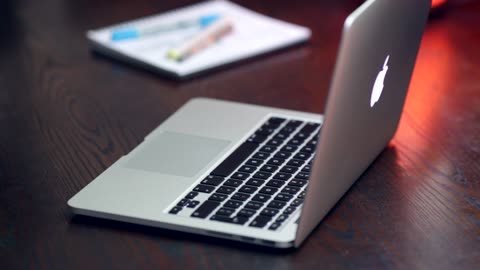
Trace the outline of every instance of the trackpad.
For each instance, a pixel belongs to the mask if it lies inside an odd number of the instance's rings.
[[[190,135],[172,132],[164,132],[148,140],[141,150],[134,154],[126,163],[126,167],[136,169],[156,172],[159,173],[187,177],[193,177],[219,154],[223,150],[229,145],[230,141]]]

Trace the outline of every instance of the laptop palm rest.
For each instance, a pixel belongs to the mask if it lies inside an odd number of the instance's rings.
[[[139,151],[134,152],[132,156],[124,166],[128,168],[154,172],[164,174],[186,177],[193,177],[199,172],[223,151],[230,143],[230,141],[191,135],[167,131],[149,139]]]

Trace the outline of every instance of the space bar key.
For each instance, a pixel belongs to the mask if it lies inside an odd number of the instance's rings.
[[[213,170],[211,174],[214,175],[221,176],[225,177],[229,175],[249,156],[255,151],[258,146],[258,144],[246,142],[241,145],[232,153],[217,167]]]

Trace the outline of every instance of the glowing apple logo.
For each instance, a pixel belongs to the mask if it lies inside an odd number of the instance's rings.
[[[385,77],[388,70],[388,66],[389,54],[386,58],[383,68],[378,74],[375,81],[373,88],[370,102],[370,106],[373,107],[378,100],[379,100],[383,90]]]

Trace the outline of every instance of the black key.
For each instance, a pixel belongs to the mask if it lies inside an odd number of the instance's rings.
[[[314,152],[315,150],[315,148],[313,146],[307,145],[301,149],[300,152],[310,153],[310,154]]]
[[[278,146],[282,144],[283,142],[283,140],[278,139],[274,138],[270,140],[265,144],[272,146]]]
[[[207,199],[210,200],[217,201],[221,202],[225,200],[228,196],[224,194],[216,193],[214,194],[213,194]]]
[[[313,123],[307,123],[306,125],[301,128],[301,132],[307,133],[310,134],[317,129],[320,125],[321,124]]]
[[[285,166],[281,168],[280,172],[291,174],[295,173],[295,172],[299,169],[295,167]]]
[[[275,222],[271,224],[269,228],[269,230],[276,230],[280,227],[281,223],[280,223]]]
[[[262,135],[267,136],[271,134],[275,131],[276,128],[271,128],[267,126],[262,126],[262,127],[258,129],[255,133],[255,134],[260,135]]]
[[[243,161],[255,151],[259,144],[253,143],[245,142],[231,154],[217,167],[212,171],[211,175],[225,176],[223,177],[230,175]]]
[[[294,138],[290,140],[286,143],[289,145],[298,146],[303,143],[303,140],[299,140],[299,139]]]
[[[278,217],[277,218],[275,222],[279,223],[283,223],[284,221],[288,219],[288,215],[281,215]]]
[[[212,201],[210,200],[206,200],[200,207],[198,207],[196,211],[192,213],[191,217],[204,218],[208,216],[208,215],[220,205],[220,202]]]
[[[241,172],[247,173],[251,173],[256,170],[256,167],[245,165],[243,166],[238,170]]]
[[[265,185],[272,187],[278,188],[282,187],[285,183],[284,181],[278,180],[271,180]]]
[[[278,128],[280,125],[280,124],[273,122],[266,121],[258,130],[257,128],[257,131],[261,129],[265,129],[269,128],[274,129]]]
[[[241,193],[238,192],[236,193],[232,196],[232,199],[240,201],[246,201],[250,196],[249,194]]]
[[[302,132],[299,132],[295,134],[294,138],[299,140],[303,142],[304,140],[310,136],[310,134]]]
[[[253,216],[256,212],[256,211],[249,209],[244,209],[240,210],[237,214],[238,216],[249,217]]]
[[[268,161],[267,160],[267,164],[271,165],[278,166],[284,163],[285,161],[286,160],[282,159],[279,158],[274,157],[272,158]]]
[[[292,206],[288,207],[283,211],[283,214],[288,216],[289,215],[293,213],[296,209],[296,207],[290,207]]]
[[[259,151],[267,153],[271,153],[275,151],[276,149],[276,147],[275,146],[271,146],[267,145],[263,147],[259,150]]]
[[[309,173],[300,172],[296,174],[295,177],[295,178],[303,180],[308,180],[310,175],[309,174]]]
[[[283,201],[287,202],[293,198],[293,195],[286,193],[281,193],[277,195],[274,199],[276,200]]]
[[[239,191],[240,192],[251,194],[255,192],[257,189],[257,187],[245,185],[241,187]]]
[[[247,179],[250,175],[250,174],[242,172],[237,172],[235,173],[230,177],[236,179],[243,180]]]
[[[254,201],[261,202],[265,202],[269,200],[271,196],[263,194],[257,194],[251,199]]]
[[[216,215],[228,216],[232,215],[235,211],[236,210],[228,208],[222,207],[224,208],[220,208],[215,214]]]
[[[197,192],[210,193],[216,188],[214,186],[204,185],[200,185],[202,184],[198,185],[193,189],[193,190]]]
[[[264,180],[268,179],[271,175],[271,173],[263,172],[260,172],[262,171],[256,173],[252,176],[255,178],[261,179]]]
[[[248,202],[245,206],[245,208],[256,210],[260,209],[263,205],[264,204],[260,202],[250,201],[252,202]]]
[[[264,194],[271,195],[275,194],[278,190],[277,188],[269,187],[263,187],[259,192]]]
[[[308,160],[306,159],[310,158],[311,154],[309,153],[300,152],[296,154],[293,158],[299,160]]]
[[[286,145],[280,149],[282,150],[280,151],[289,152],[291,153],[296,151],[298,147],[293,145]]]
[[[285,127],[281,129],[279,133],[288,135],[294,132],[297,128],[292,126],[285,126]]]
[[[311,165],[306,165],[302,168],[302,172],[304,172],[309,173],[311,170]]]
[[[187,194],[185,198],[188,199],[192,199],[196,197],[199,193],[197,192],[191,192]]]
[[[268,122],[277,124],[278,125],[279,125],[285,121],[286,119],[278,117],[271,117],[268,121]]]
[[[254,154],[253,158],[261,160],[263,160],[267,159],[270,155],[269,153],[257,152],[258,153]]]
[[[295,167],[297,167],[297,168],[303,165],[304,161],[305,160],[301,160],[291,159],[287,164],[287,165]]]
[[[263,161],[258,159],[251,159],[247,161],[246,164],[252,166],[257,167],[263,163]]]
[[[263,216],[259,215],[248,225],[252,227],[263,228],[271,219],[271,217],[269,216]]]
[[[274,155],[276,158],[285,159],[289,158],[291,155],[292,154],[288,152],[284,152],[280,151],[281,152],[278,152]]]
[[[246,184],[253,186],[257,186],[257,187],[262,185],[265,181],[263,180],[253,178],[249,180],[248,180]]]
[[[223,182],[225,178],[217,176],[209,175],[201,182],[201,184],[217,186]]]
[[[277,129],[280,125],[281,124],[277,123],[268,121],[264,123],[263,124],[260,128],[265,128],[263,129],[268,128]]]
[[[300,193],[297,197],[299,199],[304,199],[306,194],[306,192],[304,191]]]
[[[290,136],[287,134],[279,133],[275,135],[274,138],[275,139],[284,141],[282,140],[284,140]]]
[[[289,186],[302,187],[307,184],[307,181],[303,180],[296,179],[292,179],[288,184]]]
[[[227,186],[223,186],[217,189],[218,194],[219,193],[230,194],[234,192],[235,190],[235,188]]]
[[[269,203],[267,207],[277,209],[282,209],[286,204],[286,202],[280,201],[276,201],[274,200]]]
[[[279,211],[280,210],[276,209],[264,208],[260,213],[260,215],[265,216],[269,216],[271,217],[276,215]]]
[[[285,187],[282,191],[284,193],[286,193],[294,195],[300,190],[300,188],[291,186],[289,186]]]
[[[300,206],[303,202],[304,201],[300,199],[296,199],[292,201],[290,205],[291,207],[295,207]]]
[[[226,186],[237,187],[241,185],[242,183],[242,181],[234,179],[230,179],[228,180],[223,184]]]
[[[246,142],[259,144],[265,141],[268,137],[267,135],[255,134],[253,135],[246,140],[248,141]]]
[[[289,180],[292,176],[291,174],[283,173],[278,173],[274,175],[273,178],[274,179],[285,181]]]
[[[187,199],[183,199],[181,200],[177,203],[177,206],[182,207],[186,205],[191,201]]]
[[[171,214],[176,214],[182,210],[184,208],[177,206],[173,207],[169,212]]]
[[[317,138],[313,138],[315,139],[310,140],[307,145],[315,147],[317,144]]]
[[[242,205],[242,202],[233,200],[230,200],[226,202],[224,206],[227,207],[231,208],[236,209]]]
[[[232,217],[217,215],[215,215],[210,218],[212,220],[229,223],[241,225],[245,224],[248,220],[248,218],[244,217]]]
[[[260,168],[260,171],[271,173],[276,171],[278,168],[279,167],[272,165],[268,164],[263,166]]]
[[[191,200],[193,201],[190,201],[187,205],[188,208],[195,208],[200,202],[195,200]]]
[[[301,125],[304,122],[297,120],[290,120],[286,125],[286,126],[295,127],[295,128]]]
[[[279,127],[280,125],[280,124],[273,122],[268,122],[268,121],[262,125],[262,128],[271,128],[275,129]]]

